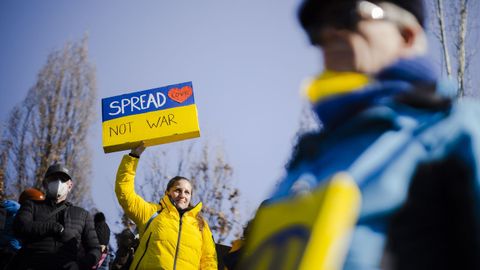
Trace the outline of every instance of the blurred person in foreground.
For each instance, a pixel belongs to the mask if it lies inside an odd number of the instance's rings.
[[[21,207],[14,222],[14,231],[21,240],[23,245],[21,262],[17,269],[68,269],[72,270],[81,269],[91,269],[98,261],[100,257],[100,247],[95,230],[92,217],[87,210],[67,202],[67,198],[73,187],[73,182],[68,169],[60,164],[54,164],[48,168],[43,181],[43,186],[46,191],[46,199],[42,201],[35,201],[27,200]],[[84,255],[79,259],[79,256],[82,247]]]
[[[160,202],[147,202],[135,192],[134,182],[137,166],[141,155],[145,149],[143,144],[131,150],[129,154],[124,156],[118,169],[115,190],[119,202],[128,217],[135,222],[140,236],[140,242],[134,256],[130,269],[178,269],[187,270],[192,269],[217,270],[217,258],[214,241],[208,224],[201,214],[202,202],[194,206],[191,202],[193,191],[191,182],[184,177],[176,176],[169,181],[163,197]]]
[[[302,136],[294,150],[284,179],[280,182],[268,204],[274,204],[302,192],[314,189],[340,171],[349,174],[361,190],[362,204],[343,265],[345,269],[480,269],[480,139],[479,104],[466,98],[455,102],[456,90],[453,84],[439,79],[432,64],[424,55],[427,49],[422,0],[359,1],[347,0],[330,1],[324,0],[304,0],[299,9],[299,19],[311,42],[323,52],[324,71],[310,83],[306,91],[314,111],[323,125],[321,131]]]

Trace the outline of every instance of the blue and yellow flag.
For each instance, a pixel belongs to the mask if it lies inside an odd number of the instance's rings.
[[[361,196],[358,187],[347,173],[338,173],[329,181],[312,191],[281,200],[268,203],[260,207],[253,221],[252,226],[248,233],[245,249],[240,265],[240,269],[259,270],[292,270],[297,269],[306,270],[317,269],[326,270],[341,269],[347,252],[351,231],[357,219],[360,206]]]

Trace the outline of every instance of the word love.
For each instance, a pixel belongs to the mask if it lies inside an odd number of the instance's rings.
[[[193,93],[193,91],[191,87],[189,86],[185,86],[180,89],[178,88],[173,88],[169,90],[168,95],[171,99],[179,103],[182,103],[190,97]]]

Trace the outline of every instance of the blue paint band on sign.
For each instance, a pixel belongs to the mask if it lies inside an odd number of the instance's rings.
[[[146,90],[110,97],[102,99],[102,122],[126,116],[173,108],[190,105],[195,103],[194,99],[192,82],[186,82],[178,84],[172,85]],[[192,93],[187,97],[186,93]],[[188,91],[188,87],[190,87],[190,91]]]

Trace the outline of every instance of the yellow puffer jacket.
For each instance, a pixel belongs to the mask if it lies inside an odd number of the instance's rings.
[[[217,260],[215,246],[208,224],[204,221],[203,230],[200,229],[197,214],[201,211],[202,204],[200,203],[190,210],[184,213],[181,219],[179,214],[167,195],[163,197],[160,203],[147,202],[134,191],[134,179],[138,162],[137,158],[125,154],[118,169],[115,188],[117,199],[128,217],[133,220],[139,229],[140,237],[140,242],[129,270],[138,269],[168,269],[187,270],[192,269],[217,270]],[[160,214],[153,219],[145,232],[146,224],[153,214],[160,210]]]

